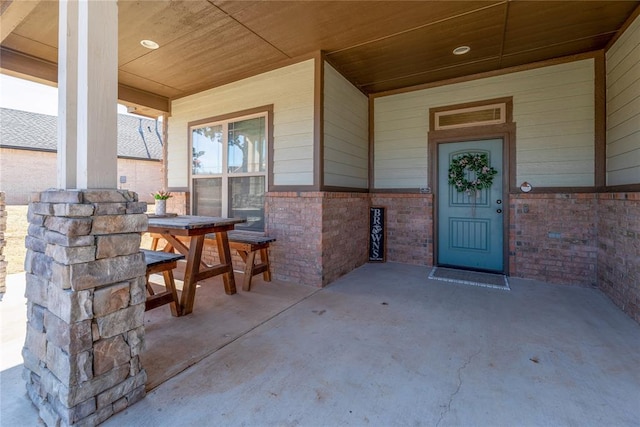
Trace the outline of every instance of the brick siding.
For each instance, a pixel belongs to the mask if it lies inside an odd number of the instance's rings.
[[[266,226],[266,234],[278,240],[270,245],[270,258],[273,277],[283,280],[314,286],[323,286],[363,264],[367,261],[368,227],[367,219],[369,204],[369,196],[363,193],[281,193],[270,193],[265,204],[265,215],[272,220]],[[174,193],[173,204],[168,205],[168,212],[183,214],[188,203],[185,193]],[[206,241],[203,251],[203,258],[206,263],[213,264],[219,261],[216,245]],[[240,271],[244,270],[244,263],[235,251],[231,251],[235,270]]]
[[[386,207],[386,261],[429,266],[433,264],[433,194],[402,194],[372,193],[371,198],[371,206]],[[364,219],[368,222],[368,216]]]
[[[597,200],[598,224],[598,271],[597,275],[599,286],[612,300],[619,307],[640,324],[640,193],[614,193],[612,194],[599,194]]]
[[[307,193],[282,192],[267,194],[265,203],[266,233],[278,240],[270,247],[270,257],[274,278],[314,286],[324,286],[361,265],[367,261],[369,195],[364,193],[345,193],[311,192]]]
[[[542,280],[550,283],[589,286],[596,286],[597,250],[597,237],[596,232],[597,212],[595,208],[596,194],[515,194],[510,196],[510,223],[509,244],[510,276]]]
[[[5,192],[6,202],[9,205],[25,205],[29,202],[32,193],[42,191],[56,186],[57,182],[57,172],[56,153],[38,151],[34,151],[0,148],[0,184],[1,190]]]
[[[323,193],[317,192],[281,192],[277,193],[268,193],[265,198],[265,230],[268,235],[277,238],[276,242],[270,246],[272,273],[274,279],[314,286],[323,286],[323,274],[322,243]]]
[[[369,195],[364,193],[324,193],[323,208],[322,254],[323,270],[322,285],[329,284],[341,276],[366,263],[368,259],[369,208],[370,204]]]
[[[190,214],[189,201],[189,193],[185,192],[171,192],[172,197],[167,200],[167,213],[175,213],[179,215],[186,215]]]
[[[57,168],[56,153],[53,152],[0,148],[0,190],[6,192],[6,205],[26,205],[30,200],[32,194],[51,188],[55,188],[57,184]],[[141,201],[154,203],[150,193],[161,189],[163,180],[162,162],[119,158],[118,163],[118,177],[127,176],[127,183],[122,184],[118,183],[120,189],[138,192]]]
[[[625,312],[640,323],[640,193],[607,193],[537,194],[510,194],[509,271],[511,276],[538,280],[554,284],[599,287]],[[265,200],[266,233],[278,240],[269,248],[274,279],[314,286],[324,286],[366,262],[368,254],[368,208],[373,205],[386,207],[386,261],[428,266],[434,265],[433,194],[294,192],[267,193]],[[208,258],[215,258],[215,249],[209,248],[204,250]],[[234,255],[235,268],[243,268],[241,260]],[[186,197],[178,197],[177,206],[186,204]]]
[[[118,181],[121,176],[126,176],[127,182],[122,184],[117,184],[120,189],[136,192],[139,196],[140,201],[151,203],[155,203],[151,194],[159,190],[163,189],[163,169],[161,161],[141,160],[123,158],[119,158],[117,162],[118,166]]]

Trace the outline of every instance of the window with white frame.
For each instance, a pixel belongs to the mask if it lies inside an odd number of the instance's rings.
[[[267,112],[259,114],[203,124],[190,127],[192,160],[191,172],[192,182],[192,212],[196,215],[231,217],[245,218],[247,223],[237,224],[235,228],[258,231],[264,231],[264,197],[267,187]]]

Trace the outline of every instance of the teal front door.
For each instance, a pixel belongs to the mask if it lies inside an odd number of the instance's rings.
[[[438,252],[437,265],[500,272],[504,272],[503,225],[503,174],[502,159],[503,139],[498,139],[487,140],[441,143],[438,147]],[[466,155],[485,154],[489,165],[496,170],[491,187],[476,191],[458,191],[449,181],[449,169],[453,161]],[[468,183],[476,179],[475,173],[469,168],[464,168],[464,177]]]

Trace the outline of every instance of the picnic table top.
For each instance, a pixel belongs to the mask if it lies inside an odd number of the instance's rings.
[[[161,217],[155,216],[150,216],[148,219],[149,226],[154,227],[160,227],[189,230],[194,229],[215,227],[236,224],[246,222],[246,220],[241,218],[229,218],[205,216],[180,215],[178,216],[166,216]]]

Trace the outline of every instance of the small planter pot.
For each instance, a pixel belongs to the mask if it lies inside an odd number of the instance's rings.
[[[167,201],[163,199],[159,200],[155,200],[155,215],[157,215],[161,216],[166,215],[166,203]]]

